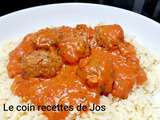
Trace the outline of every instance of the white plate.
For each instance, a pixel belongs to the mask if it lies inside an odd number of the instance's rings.
[[[113,23],[120,24],[124,28],[125,32],[132,36],[135,36],[137,41],[142,44],[147,48],[157,54],[157,56],[160,56],[160,24],[150,19],[138,14],[125,10],[118,8],[108,6],[92,4],[76,3],[67,3],[63,4],[59,4],[47,5],[26,9],[19,11],[0,17],[0,42],[6,40],[10,40],[21,37],[31,32],[41,28],[49,26],[70,25],[74,25],[79,23],[83,23],[91,25],[94,25],[102,23],[107,24],[115,24]]]

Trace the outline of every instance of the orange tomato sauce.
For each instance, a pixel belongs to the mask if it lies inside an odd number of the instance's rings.
[[[87,25],[78,25],[74,28],[69,27],[49,28],[43,29],[35,33],[30,34],[26,36],[20,44],[10,53],[8,66],[7,66],[9,77],[14,79],[12,86],[12,90],[14,94],[20,96],[24,102],[30,101],[36,105],[56,105],[60,104],[65,105],[71,105],[75,107],[80,104],[89,105],[90,103],[94,103],[99,104],[99,100],[101,95],[106,95],[111,94],[115,97],[123,99],[127,98],[134,85],[142,85],[147,79],[146,75],[144,71],[141,67],[138,60],[134,46],[124,40],[123,29],[118,25],[108,25],[98,26],[94,29],[86,26]],[[49,120],[64,120],[70,111],[46,111],[42,112],[47,116]],[[46,73],[51,73],[54,72],[51,77]],[[34,71],[34,75],[32,72],[25,72],[28,70]],[[45,73],[39,71],[50,71]]]

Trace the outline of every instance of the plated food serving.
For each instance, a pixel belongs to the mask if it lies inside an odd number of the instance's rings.
[[[17,41],[10,41],[0,48],[1,59],[0,64],[2,69],[0,72],[0,89],[4,92],[0,92],[0,106],[4,107],[12,105],[16,108],[19,104],[20,107],[9,112],[4,111],[4,109],[0,111],[0,114],[4,120],[14,119],[17,120],[72,120],[135,120],[158,120],[159,116],[160,104],[153,98],[160,89],[159,66],[159,60],[146,49],[140,45],[130,37],[127,37],[121,24],[114,23],[116,24],[101,24],[92,26],[85,24],[78,24],[74,26],[65,25],[41,28],[33,32],[28,33],[21,39]],[[30,104],[32,104],[37,108],[31,110]],[[23,105],[29,106],[23,109]]]

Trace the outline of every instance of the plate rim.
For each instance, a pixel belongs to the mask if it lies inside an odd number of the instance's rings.
[[[35,6],[26,8],[19,10],[6,14],[2,16],[0,16],[0,21],[4,21],[2,20],[13,16],[17,14],[21,14],[26,12],[31,11],[35,9],[40,9],[44,7],[44,8],[49,7],[60,6],[58,7],[65,6],[78,6],[76,5],[81,6],[86,6],[99,7],[108,8],[106,7],[113,9],[122,11],[130,14],[141,18],[147,20],[148,22],[152,22],[154,24],[158,25],[160,28],[160,23],[159,23],[156,21],[150,18],[138,13],[125,9],[112,6],[108,5],[97,4],[95,3],[91,3],[75,2],[70,2],[66,3],[60,3],[50,4]]]

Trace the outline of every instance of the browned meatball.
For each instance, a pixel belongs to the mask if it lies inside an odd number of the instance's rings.
[[[57,71],[61,68],[62,64],[62,62],[60,56],[59,56],[55,53],[53,53],[48,51],[40,50],[36,50],[38,51],[33,51],[33,52],[27,55],[22,58],[22,64],[24,72],[25,75],[31,77],[40,77],[49,78],[55,76]]]
[[[32,35],[32,40],[34,44],[35,42],[35,47],[39,48],[48,49],[52,46],[56,45],[58,41],[58,34],[56,28],[45,28],[47,29],[43,29],[37,32]]]
[[[108,50],[112,50],[116,48],[119,43],[124,41],[124,37],[123,28],[122,30],[121,26],[114,24],[116,25],[105,25],[97,26],[95,29],[96,38],[98,45],[99,45],[106,48]]]
[[[112,64],[109,53],[100,48],[93,48],[92,51],[91,55],[87,58],[81,59],[79,65],[79,69],[78,67],[77,73],[81,78],[85,80],[85,82],[89,87],[94,88],[98,88],[102,94],[106,94],[110,92],[111,92],[112,88],[113,79],[112,78]]]
[[[60,50],[60,55],[61,53],[62,58],[65,63],[74,64],[78,62],[80,58],[82,58],[88,56],[90,52],[90,50],[89,46],[87,42],[87,36],[83,35],[80,34],[76,29],[68,27],[62,27],[58,29],[59,33],[59,42],[58,46]]]

